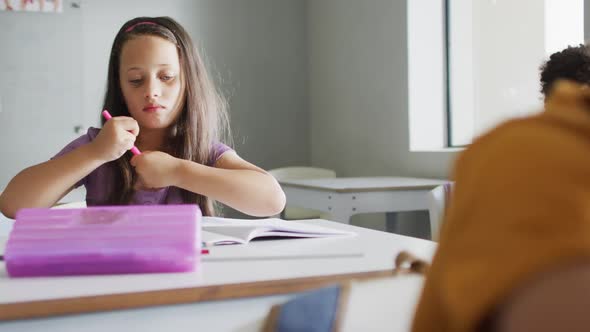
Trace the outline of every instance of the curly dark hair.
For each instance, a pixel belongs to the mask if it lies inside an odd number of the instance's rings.
[[[541,86],[541,91],[545,97],[547,97],[556,81],[560,79],[568,79],[582,84],[586,84],[590,85],[590,47],[581,43],[579,46],[570,46],[563,50],[555,53],[550,56],[549,60],[540,67],[541,72],[540,76]]]

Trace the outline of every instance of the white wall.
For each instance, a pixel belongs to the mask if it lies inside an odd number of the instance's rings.
[[[309,1],[309,50],[310,56],[309,79],[311,126],[311,164],[335,169],[341,176],[378,175],[389,175],[445,177],[454,154],[441,152],[431,153],[409,153],[407,69],[406,1],[376,0],[363,1],[349,0]]]
[[[0,12],[0,159],[0,190],[21,169],[49,158],[58,151],[67,142],[75,138],[74,125],[81,123],[82,95],[81,90],[83,54],[82,49],[81,16],[78,11],[67,11],[60,15],[52,14],[17,12]]]
[[[436,177],[445,178],[454,153],[436,152],[409,152],[407,54],[406,1],[378,0],[313,0],[308,2],[309,26],[308,30],[310,59],[309,78],[311,129],[311,160],[314,165],[335,169],[339,176],[390,175]],[[376,226],[382,222],[382,217],[356,217],[355,222]]]

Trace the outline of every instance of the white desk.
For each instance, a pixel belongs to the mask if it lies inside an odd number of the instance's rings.
[[[393,257],[401,250],[408,250],[423,258],[430,259],[436,249],[433,242],[321,220],[310,221],[327,227],[354,230],[359,236],[348,238],[283,240],[256,242],[243,246],[212,247],[210,256],[203,262],[201,271],[193,273],[75,277],[61,278],[13,279],[7,278],[3,263],[0,267],[0,305],[23,301],[43,300],[109,294],[239,283],[382,270],[393,268]],[[82,326],[84,331],[159,331],[163,330],[186,331],[204,330],[211,331],[255,331],[273,304],[283,302],[289,295],[274,296],[140,308],[136,309],[4,322],[0,323],[0,331],[79,331]],[[261,255],[308,255],[313,253],[333,254],[362,253],[363,257],[355,257],[311,259],[274,259],[239,261],[240,257],[255,257]]]
[[[428,209],[427,193],[438,186],[449,182],[444,180],[395,177],[370,177],[344,178],[335,178],[300,180],[281,180],[280,183],[286,195],[288,205],[324,211],[331,214],[332,220],[348,224],[353,215],[363,213],[380,213],[424,210]]]

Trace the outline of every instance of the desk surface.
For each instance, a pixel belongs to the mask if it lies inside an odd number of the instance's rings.
[[[412,190],[431,189],[449,182],[445,180],[398,177],[342,177],[340,178],[327,178],[317,179],[295,180],[281,180],[279,181],[282,186],[337,192],[341,193],[352,192],[381,191],[404,190]]]
[[[192,273],[91,276],[11,279],[7,277],[4,264],[0,264],[0,311],[5,311],[11,305],[27,304],[33,301],[73,299],[85,297],[95,302],[105,295],[119,295],[118,301],[124,300],[129,293],[169,290],[176,290],[182,293],[182,289],[224,285],[234,285],[233,291],[241,291],[239,284],[273,281],[388,270],[392,269],[394,256],[401,250],[408,250],[419,257],[430,259],[436,247],[433,242],[322,220],[305,221],[339,229],[353,230],[358,236],[345,238],[303,239],[280,240],[253,242],[248,245],[234,245],[211,248],[211,254],[203,259],[200,270]],[[270,290],[282,287],[279,283]],[[323,257],[309,257],[319,254]],[[306,258],[296,258],[299,256],[309,256]]]

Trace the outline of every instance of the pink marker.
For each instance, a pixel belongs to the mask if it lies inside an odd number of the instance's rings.
[[[104,118],[108,121],[108,120],[112,119],[112,117],[108,111],[109,110],[103,110],[102,114]],[[129,150],[135,155],[140,155],[141,153],[139,149],[135,146],[134,146]]]

